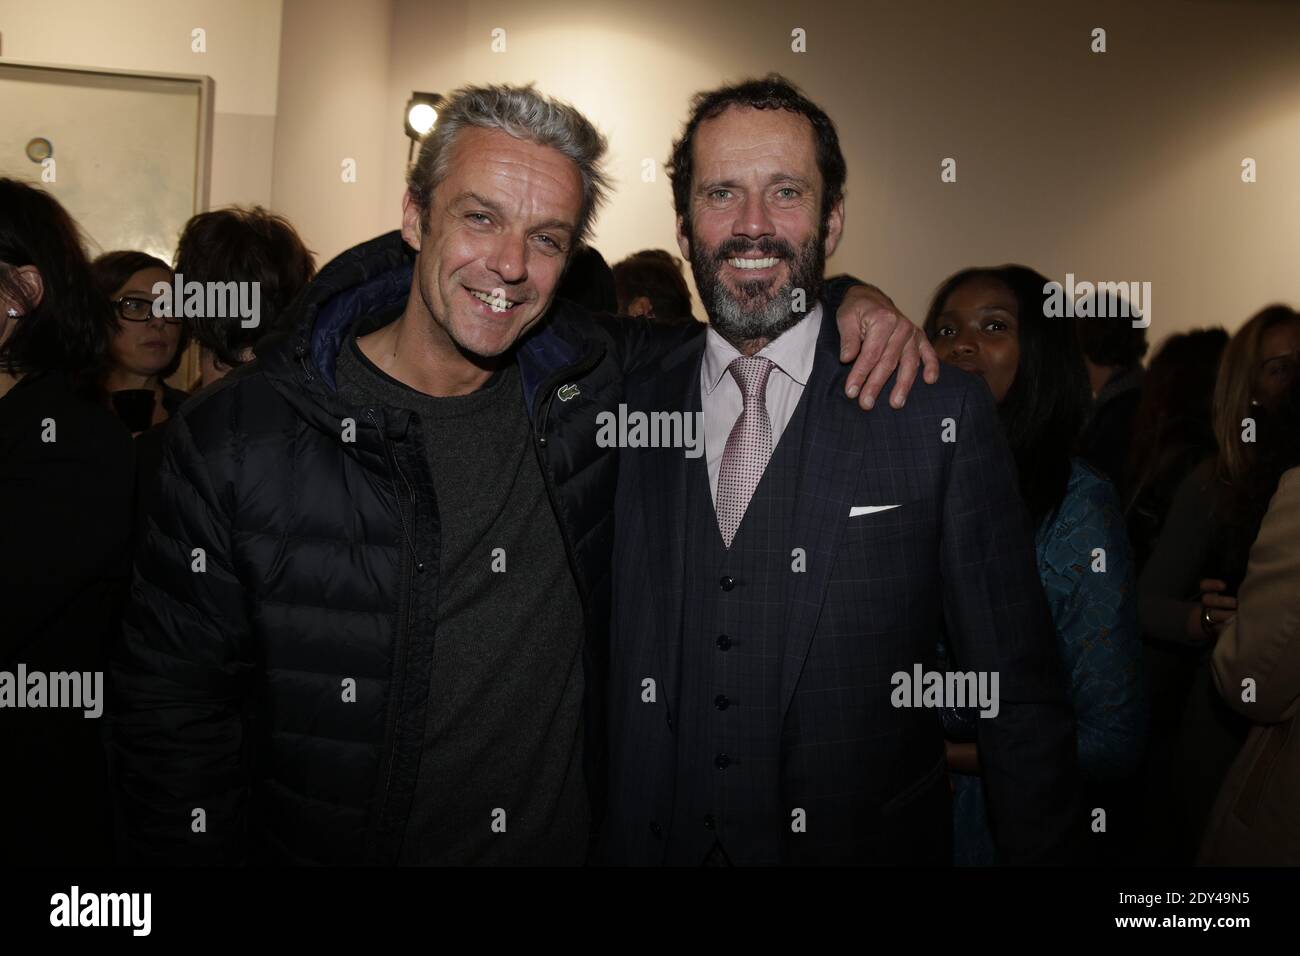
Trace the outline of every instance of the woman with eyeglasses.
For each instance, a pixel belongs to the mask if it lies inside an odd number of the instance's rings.
[[[58,674],[101,674],[99,706],[103,707],[102,676],[119,624],[118,612],[129,586],[133,449],[127,428],[104,405],[101,364],[113,326],[109,305],[94,284],[78,227],[57,200],[43,190],[12,179],[0,179],[0,451],[0,671],[13,675],[22,664],[27,674],[26,707],[0,710],[0,859],[13,866],[99,864],[110,859],[106,766],[99,736],[102,720],[87,718],[81,708],[32,706],[31,676]]]
[[[1179,865],[1191,863],[1220,784],[1250,725],[1223,703],[1213,685],[1210,659],[1222,628],[1236,613],[1236,592],[1245,572],[1249,549],[1258,526],[1241,517],[1259,504],[1258,469],[1261,453],[1271,454],[1277,430],[1267,427],[1295,379],[1300,342],[1300,314],[1281,304],[1260,310],[1233,335],[1223,353],[1213,396],[1213,421],[1217,452],[1183,480],[1177,489],[1156,546],[1139,579],[1139,614],[1151,655],[1160,654],[1166,683],[1161,712],[1155,713],[1147,784],[1148,818],[1160,825],[1149,828],[1149,862]]]
[[[167,385],[165,381],[178,368],[189,338],[179,317],[160,314],[163,310],[153,308],[158,295],[152,290],[157,283],[172,284],[174,274],[168,265],[155,257],[137,251],[114,251],[99,256],[92,265],[98,285],[113,304],[116,329],[109,343],[109,360],[105,378],[105,387],[113,408],[135,435],[166,421],[189,395],[185,392]]]

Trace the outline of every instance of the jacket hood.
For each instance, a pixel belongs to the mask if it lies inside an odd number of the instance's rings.
[[[403,438],[414,413],[407,409],[377,406],[360,409],[339,398],[335,376],[339,351],[354,328],[363,335],[399,317],[410,293],[416,254],[404,241],[396,230],[344,251],[325,266],[294,302],[278,329],[259,342],[255,352],[269,383],[308,421],[327,433],[338,436],[344,417],[357,420],[356,450],[363,458],[384,453],[378,438]],[[558,299],[549,312],[515,349],[529,415],[533,413],[537,393],[545,380],[558,370],[592,358],[593,345],[574,327],[587,319],[575,305]],[[375,429],[362,428],[365,420],[373,422]]]

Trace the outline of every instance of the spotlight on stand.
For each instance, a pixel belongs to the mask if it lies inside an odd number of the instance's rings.
[[[443,98],[437,93],[413,92],[406,106],[404,121],[404,131],[411,141],[408,150],[408,164],[412,157],[415,146],[431,131],[437,120],[437,109]]]

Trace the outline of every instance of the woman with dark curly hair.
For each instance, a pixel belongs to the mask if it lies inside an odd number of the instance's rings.
[[[85,716],[103,708],[103,672],[130,569],[132,451],[130,434],[107,408],[101,385],[112,320],[108,302],[95,288],[76,224],[56,200],[38,188],[0,177],[0,486],[0,602],[4,616],[0,632],[0,672],[36,675],[78,673],[83,700],[98,697],[88,708],[41,706],[23,686],[24,708],[4,711],[4,729],[0,736],[0,789],[6,809],[0,824],[0,840],[7,863],[53,865],[107,862],[109,852],[106,775],[98,721]]]

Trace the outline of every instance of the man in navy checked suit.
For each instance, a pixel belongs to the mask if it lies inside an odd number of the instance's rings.
[[[610,720],[610,808],[598,851],[607,862],[641,864],[948,864],[951,859],[951,811],[941,719],[936,707],[894,706],[894,674],[937,670],[936,648],[944,636],[961,670],[998,675],[998,714],[979,720],[979,755],[1000,857],[1008,863],[1069,861],[1088,823],[1077,798],[1074,726],[1048,609],[1038,582],[1031,533],[991,394],[979,378],[948,368],[939,383],[914,391],[906,407],[863,411],[845,397],[832,310],[819,301],[824,265],[843,232],[845,166],[832,121],[780,76],[700,94],[670,163],[680,240],[711,321],[708,336],[683,345],[628,385],[628,411],[700,413],[705,455],[690,458],[680,446],[622,450],[616,508]]]

